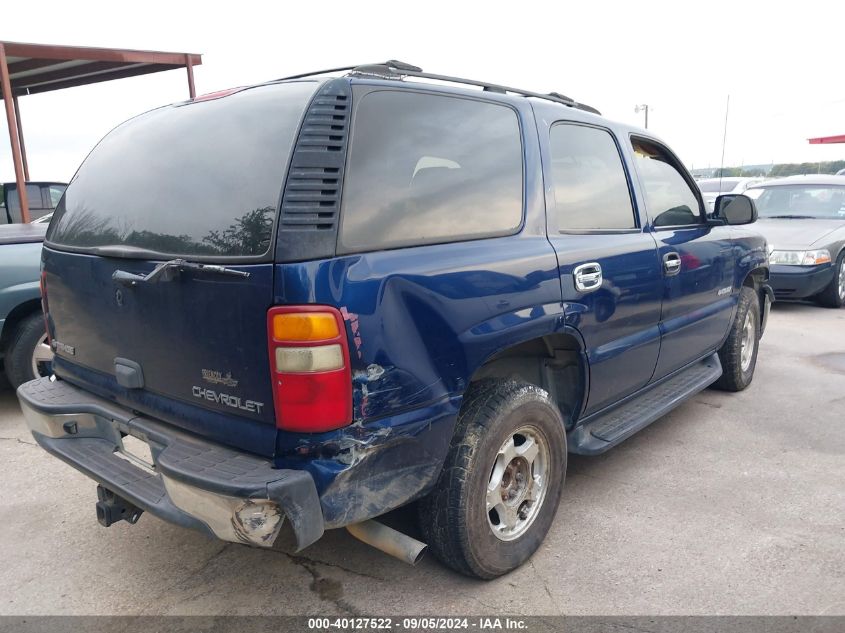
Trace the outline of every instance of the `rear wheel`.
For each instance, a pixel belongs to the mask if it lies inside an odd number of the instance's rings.
[[[435,488],[418,506],[421,527],[430,548],[440,561],[463,574],[488,579],[507,573],[525,562],[540,546],[554,518],[562,490],[566,465],[566,440],[563,420],[556,405],[545,391],[534,385],[512,381],[486,380],[472,386],[465,399],[447,459]]]
[[[756,291],[749,287],[742,287],[736,315],[727,339],[718,353],[723,370],[722,377],[713,385],[720,389],[733,392],[740,391],[749,386],[752,381],[757,358],[760,334],[760,304]]]
[[[836,308],[841,308],[845,302],[845,250],[840,255],[834,267],[834,277],[825,289],[816,298],[819,304],[827,307]]]
[[[27,381],[50,374],[53,354],[48,342],[43,317],[40,313],[33,313],[19,322],[11,338],[4,360],[5,370],[9,381],[14,388]]]

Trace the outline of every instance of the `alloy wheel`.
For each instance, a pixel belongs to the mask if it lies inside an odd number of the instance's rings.
[[[756,333],[756,323],[753,312],[750,309],[746,314],[742,332],[740,358],[740,364],[742,372],[747,372],[751,365],[755,345]]]
[[[498,451],[488,484],[486,498],[486,506],[489,526],[496,537],[504,541],[515,540],[525,533],[537,516],[545,498],[548,485],[547,477],[550,459],[548,444],[541,432],[533,426],[523,426],[513,433],[506,439]]]
[[[32,359],[32,367],[34,378],[48,376],[51,372],[51,365],[54,357],[54,353],[49,344],[46,332],[38,341],[33,350]]]

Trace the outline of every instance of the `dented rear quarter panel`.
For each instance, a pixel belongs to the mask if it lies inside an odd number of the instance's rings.
[[[338,307],[345,318],[353,375],[353,425],[337,431],[308,435],[280,432],[277,443],[277,465],[307,469],[314,476],[320,495],[327,527],[339,526],[380,514],[424,494],[436,479],[446,455],[463,393],[474,372],[495,352],[520,342],[564,329],[557,259],[545,233],[545,212],[538,140],[529,103],[517,105],[524,137],[524,222],[519,232],[511,236],[349,255],[321,261],[276,264],[274,304],[320,304]]]

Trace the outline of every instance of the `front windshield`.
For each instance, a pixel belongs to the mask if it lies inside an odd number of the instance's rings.
[[[717,179],[713,180],[703,180],[696,183],[702,193],[712,193],[731,192],[736,186],[739,181],[725,178],[721,180]]]
[[[760,218],[783,216],[816,218],[821,219],[845,219],[845,186],[805,185],[784,185],[780,186],[752,188],[746,191],[746,195],[755,199],[758,212]]]

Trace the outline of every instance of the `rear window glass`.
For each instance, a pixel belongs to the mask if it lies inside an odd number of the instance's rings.
[[[27,198],[31,219],[34,219],[47,212],[45,211],[39,215],[38,210],[43,209],[43,204],[39,185],[35,184],[25,184]],[[20,197],[16,186],[8,191],[7,210],[7,218],[9,222],[16,223],[22,222],[22,217]]]
[[[394,91],[378,91],[366,95],[357,106],[348,168],[344,184],[340,243],[346,252],[464,240],[511,233],[522,224],[523,174],[521,135],[516,113],[506,106],[462,98]]]
[[[253,257],[268,252],[285,170],[303,111],[319,83],[315,82],[295,82],[249,88],[221,98],[169,106],[143,114],[117,127],[95,147],[70,184],[57,209],[47,237],[51,243],[79,248],[118,245],[144,249],[167,255]]]

